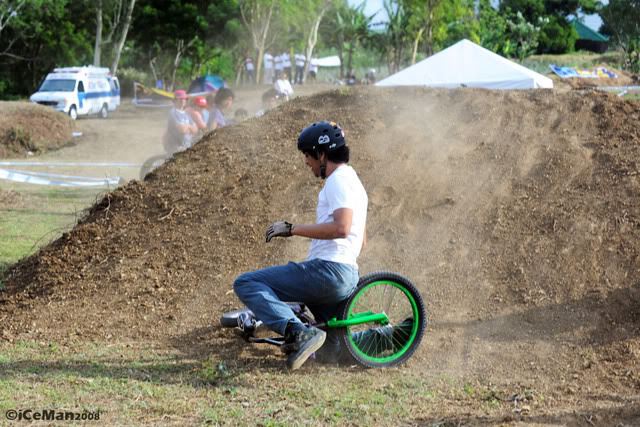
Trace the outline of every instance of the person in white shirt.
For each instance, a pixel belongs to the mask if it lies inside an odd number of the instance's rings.
[[[287,76],[287,80],[292,81],[292,72],[291,67],[292,67],[290,55],[285,51],[284,51],[281,56],[282,57],[283,65],[283,70],[286,74]]]
[[[302,366],[312,353],[322,348],[327,362],[331,362],[330,355],[336,356],[340,352],[341,346],[337,335],[327,333],[313,326],[305,326],[294,314],[287,302],[301,302],[307,305],[318,322],[325,322],[336,317],[339,307],[356,288],[359,278],[357,258],[366,245],[366,226],[368,203],[368,196],[355,170],[349,164],[349,150],[342,129],[334,122],[323,121],[310,124],[299,134],[298,147],[315,177],[325,179],[325,184],[318,197],[315,224],[294,224],[283,221],[277,221],[269,226],[266,233],[266,241],[270,242],[273,237],[301,236],[312,239],[306,260],[300,263],[294,262],[242,274],[234,281],[234,290],[239,299],[270,329],[283,335],[285,339],[281,349],[287,352],[287,369],[294,370]]]
[[[283,97],[287,102],[293,94],[293,89],[289,81],[285,72],[281,70],[279,77],[274,86],[274,88],[277,92],[279,96]]]
[[[279,77],[281,72],[283,71],[283,60],[282,55],[276,55],[274,58],[274,70],[273,81],[274,85],[275,83]]]
[[[264,72],[263,83],[267,85],[272,85],[274,82],[273,65],[274,67],[274,59],[270,52],[270,50],[266,50],[263,56]]]
[[[303,84],[304,67],[306,62],[306,57],[304,54],[300,53],[296,53],[295,56],[295,61],[296,69],[294,82],[297,84]]]
[[[312,82],[314,82],[315,83],[317,75],[318,67],[318,60],[317,55],[314,54],[311,59],[309,67],[309,74],[311,78]]]
[[[255,77],[255,70],[253,62],[253,58],[250,55],[248,51],[247,53],[244,60],[245,82],[251,84],[255,84],[256,80]]]

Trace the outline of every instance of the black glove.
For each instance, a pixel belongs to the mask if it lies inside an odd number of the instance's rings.
[[[277,221],[269,226],[266,232],[266,242],[270,242],[272,238],[277,236],[288,237],[292,236],[292,228],[293,224],[287,222],[281,221]]]

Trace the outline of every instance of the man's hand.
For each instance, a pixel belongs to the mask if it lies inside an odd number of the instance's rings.
[[[277,221],[269,226],[266,232],[266,242],[270,242],[272,238],[277,236],[288,237],[292,236],[292,224],[287,222],[281,221]]]

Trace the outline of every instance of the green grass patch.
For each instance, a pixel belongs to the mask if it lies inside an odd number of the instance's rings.
[[[235,360],[221,360],[215,357],[203,360],[189,358],[176,348],[163,348],[141,343],[59,343],[22,340],[14,343],[0,343],[0,425],[7,410],[49,408],[59,410],[99,412],[103,424],[116,425],[177,424],[184,425],[209,424],[238,424],[278,426],[303,424],[370,425],[398,425],[415,423],[420,420],[454,416],[457,406],[476,407],[484,413],[496,415],[513,410],[513,402],[505,403],[496,398],[486,399],[490,389],[469,380],[431,375],[408,367],[368,370],[357,367],[327,367],[311,362],[298,371],[287,372],[283,365],[239,365]],[[498,393],[493,396],[509,396],[508,392]]]
[[[97,195],[104,191],[100,189],[75,189],[9,185],[3,189],[7,188],[11,195],[11,201],[0,209],[0,281],[4,270],[10,264],[14,263],[20,259],[33,253],[43,246],[59,237],[62,233],[71,229],[83,215],[83,211],[95,202]]]
[[[636,101],[636,102],[640,101],[640,92],[630,92],[622,96],[626,100]]]
[[[584,51],[580,51],[559,55],[533,55],[523,60],[520,64],[534,71],[543,74],[551,73],[550,65],[573,67],[581,69],[593,69],[598,66],[607,65],[613,68],[620,69],[623,59],[623,54],[619,52],[609,52],[601,54]]]

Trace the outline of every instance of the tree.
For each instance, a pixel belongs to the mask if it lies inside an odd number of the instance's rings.
[[[306,4],[302,5],[303,15],[308,17],[302,21],[308,29],[305,52],[306,59],[303,77],[303,81],[306,81],[312,55],[318,39],[318,32],[320,24],[324,16],[327,12],[334,4],[335,0],[307,0]]]
[[[419,42],[424,39],[425,53],[426,57],[432,55],[434,51],[433,46],[433,34],[434,14],[436,9],[442,0],[405,0],[405,6],[409,12],[409,17],[408,21],[409,25],[407,31],[413,40],[413,47],[411,59],[411,63],[415,65]]]
[[[271,24],[273,14],[276,4],[276,0],[241,0],[239,6],[242,20],[252,40],[254,49],[258,53],[256,63],[256,75],[259,80],[262,66],[262,60],[265,50],[269,28]]]
[[[434,12],[433,33],[433,50],[436,51],[443,49],[465,38],[477,43],[479,42],[477,23],[475,15],[476,0],[443,0]]]
[[[117,71],[118,66],[121,53],[127,38],[128,31],[131,24],[133,11],[135,4],[136,0],[129,0],[129,6],[126,13],[124,22],[120,33],[120,37],[118,43],[114,47],[114,56],[111,68],[113,75],[115,75]]]
[[[386,25],[387,49],[387,61],[390,74],[399,71],[401,65],[404,45],[407,36],[408,18],[404,4],[400,3],[395,4],[390,0],[384,0],[383,4],[389,18],[389,20]]]
[[[579,11],[589,14],[597,12],[601,6],[601,0],[503,0],[500,4],[500,12],[512,16],[517,12],[521,13],[525,21],[537,25],[540,18],[545,19],[546,23],[542,26],[537,51],[539,53],[564,53],[573,50],[577,37],[577,33],[568,20],[569,15],[577,15]]]
[[[347,70],[351,72],[352,66],[352,61],[354,49],[369,36],[369,28],[374,16],[366,16],[364,13],[364,7],[367,5],[365,1],[355,8],[346,8],[338,12],[338,23],[343,33],[344,42],[348,42],[348,53]]]
[[[135,5],[136,0],[95,0],[96,26],[96,34],[94,46],[94,55],[93,66],[101,66],[102,45],[113,44],[112,54],[112,63],[111,70],[114,76],[116,74],[120,57],[121,51],[124,45],[132,18],[133,9]],[[107,34],[103,39],[104,20],[105,8],[107,16]],[[119,37],[117,42],[113,43],[113,38],[119,31]]]
[[[0,51],[0,56],[8,56],[17,59],[27,59],[16,52],[11,49],[17,41],[32,37],[33,31],[30,27],[29,22],[25,18],[30,13],[39,9],[44,0],[0,0],[0,34],[3,42]],[[9,29],[13,30],[10,33]]]
[[[11,3],[13,17],[8,24],[3,26],[0,44],[0,78],[5,84],[0,88],[1,96],[8,96],[12,94],[31,94],[41,82],[44,76],[55,67],[91,63],[93,52],[93,29],[90,28],[93,23],[94,11],[85,7],[79,2],[64,0],[56,1],[28,1],[16,12],[15,1],[1,3],[3,7]]]
[[[506,26],[510,35],[509,40],[513,42],[513,50],[510,56],[514,56],[521,60],[535,53],[538,43],[542,26],[548,23],[549,18],[545,18],[539,17],[537,26],[525,20],[523,16],[519,11],[513,18],[506,20]]]
[[[207,54],[214,51],[217,32],[224,35],[227,22],[233,22],[237,15],[237,2],[230,0],[218,0],[212,4],[211,0],[136,0],[136,6],[133,12],[133,20],[131,25],[141,30],[133,33],[129,36],[137,53],[133,65],[142,68],[151,68],[155,78],[169,78],[172,89],[180,73],[180,79],[191,80],[191,73],[198,68],[193,66],[193,61],[204,62],[207,58],[198,58],[199,54]],[[183,68],[183,61],[186,57],[188,66]]]
[[[603,7],[599,13],[603,21],[604,25],[613,38],[614,42],[624,50],[626,57],[626,62],[625,67],[635,72],[640,72],[640,0],[610,0],[609,4]]]
[[[499,52],[504,54],[503,47],[505,43],[506,23],[506,18],[491,5],[490,0],[480,0],[478,4],[478,10],[477,19],[479,44],[484,47],[494,52]]]

